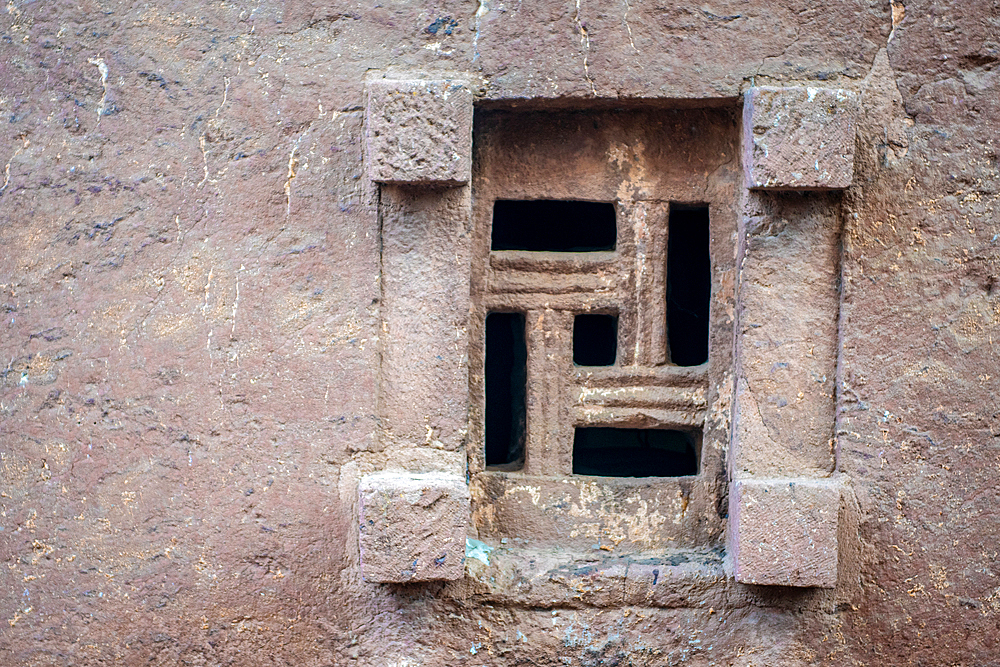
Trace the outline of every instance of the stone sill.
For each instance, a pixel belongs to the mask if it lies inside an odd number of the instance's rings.
[[[733,582],[723,571],[723,554],[721,550],[671,550],[654,554],[643,553],[616,555],[602,552],[598,555],[584,555],[560,549],[534,549],[509,544],[497,547],[489,554],[489,565],[473,558],[466,559],[466,579],[451,586],[465,588],[458,597],[474,597],[478,602],[539,608],[575,608],[580,607],[619,608],[625,606],[673,608],[719,608]]]

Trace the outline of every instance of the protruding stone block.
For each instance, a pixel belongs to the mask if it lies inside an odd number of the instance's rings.
[[[841,485],[836,480],[802,478],[738,479],[731,485],[731,549],[735,577],[738,582],[747,584],[835,588],[837,577],[838,551],[837,528]]]
[[[471,163],[473,100],[472,92],[463,82],[455,80],[380,80],[369,81],[367,88],[365,155],[370,180],[383,183],[427,185],[459,185],[467,183],[471,177]]]
[[[466,532],[470,503],[468,488],[463,477],[439,473],[427,474],[377,473],[362,478],[359,483],[359,539],[363,576],[368,582],[391,583],[437,580],[454,580],[463,577]]]
[[[744,162],[748,187],[758,189],[799,190],[848,188],[852,183],[854,166],[855,123],[857,102],[855,94],[845,90],[807,87],[756,87],[745,94],[743,124]]]

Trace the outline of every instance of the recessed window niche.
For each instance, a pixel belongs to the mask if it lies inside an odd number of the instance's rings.
[[[519,469],[524,461],[526,366],[525,320],[522,313],[490,313],[486,319],[485,390],[485,444],[487,468],[514,470]]]
[[[600,534],[616,534],[616,552],[685,547],[714,548],[721,545],[726,478],[721,454],[729,441],[727,412],[731,369],[733,281],[723,278],[734,269],[736,153],[736,109],[720,107],[709,109],[657,109],[601,111],[485,109],[475,112],[473,149],[472,302],[469,361],[472,395],[467,452],[475,523],[483,538],[521,537],[536,545],[589,552]],[[636,518],[640,506],[680,514],[652,528]]]

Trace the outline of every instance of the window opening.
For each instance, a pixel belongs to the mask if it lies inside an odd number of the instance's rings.
[[[613,477],[677,477],[698,474],[698,453],[701,437],[700,432],[662,429],[648,429],[601,427],[575,428],[573,452],[573,474]]]
[[[709,307],[711,287],[709,244],[709,211],[707,206],[697,207],[679,207],[671,206],[668,223],[667,274],[667,321],[668,341],[671,363],[680,366],[698,366],[708,361]]]
[[[714,344],[731,338],[733,323],[719,304],[734,304],[734,285],[726,278],[734,269],[739,204],[730,185],[743,177],[732,157],[738,149],[739,109],[728,106],[694,109],[507,109],[499,105],[476,108],[472,199],[469,352],[470,421],[467,457],[474,521],[481,538],[530,538],[532,548],[557,548],[576,558],[591,553],[595,534],[614,534],[617,554],[722,546],[725,536],[726,468],[723,454],[730,437],[728,417],[714,420],[716,407],[723,404],[733,366],[733,346]],[[690,504],[682,519],[650,525],[634,513],[679,496]],[[501,334],[497,322],[511,313],[523,313],[514,326]],[[515,339],[520,361],[497,364],[498,347],[512,360]],[[607,498],[631,501],[607,504]]]
[[[545,200],[497,200],[494,205],[493,214],[491,250],[504,250],[567,252],[585,252],[615,250],[617,229],[614,203],[600,202]]]
[[[618,320],[617,315],[597,314],[579,314],[574,317],[573,336],[573,360],[576,365],[585,366],[610,366],[615,364],[617,354]]]
[[[517,470],[523,467],[526,417],[526,374],[527,352],[525,330],[525,315],[521,313],[489,313],[486,320],[485,389],[485,433],[486,465],[488,469]]]

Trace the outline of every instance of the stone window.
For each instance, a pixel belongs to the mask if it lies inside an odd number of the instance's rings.
[[[379,212],[381,284],[376,460],[358,483],[360,563],[367,581],[396,582],[462,578],[464,521],[472,507],[472,534],[504,544],[532,570],[553,564],[545,548],[590,563],[590,549],[649,554],[626,561],[626,571],[655,587],[662,566],[687,563],[716,582],[724,569],[742,584],[834,587],[846,480],[837,470],[834,428],[839,306],[840,192],[852,186],[857,105],[853,92],[838,89],[754,87],[744,94],[741,123],[733,106],[696,109],[683,101],[642,109],[619,109],[621,102],[591,100],[589,110],[521,110],[530,100],[485,101],[475,112],[471,89],[459,79],[395,79],[373,73],[366,85],[365,162]],[[590,584],[577,578],[573,596]]]
[[[726,480],[724,458],[729,436],[728,400],[731,393],[735,200],[741,178],[736,158],[737,123],[731,109],[538,112],[486,109],[477,111],[474,125],[472,315],[470,323],[471,424],[468,453],[474,516],[481,537],[519,537],[539,547],[550,545],[585,550],[598,546],[622,551],[719,546],[723,535]]]

